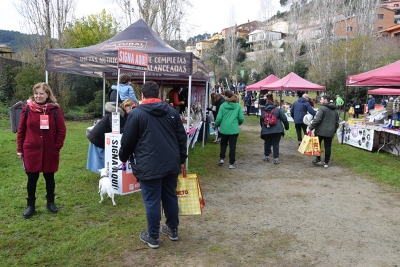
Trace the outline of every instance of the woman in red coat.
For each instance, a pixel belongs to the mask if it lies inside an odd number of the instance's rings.
[[[35,197],[36,187],[40,172],[42,172],[46,182],[47,200],[47,208],[53,213],[57,213],[58,210],[54,203],[54,196],[55,186],[54,173],[58,170],[60,151],[63,146],[66,135],[66,129],[63,115],[58,104],[49,85],[45,83],[38,83],[33,88],[33,96],[27,100],[27,105],[22,109],[17,137],[17,155],[23,160],[25,171],[28,177],[27,188],[28,195],[27,202],[27,208],[23,215],[26,219],[30,217],[35,213]]]

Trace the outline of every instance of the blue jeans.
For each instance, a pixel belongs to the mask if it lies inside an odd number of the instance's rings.
[[[178,215],[179,212],[178,201],[176,194],[176,190],[178,177],[178,174],[171,174],[162,178],[149,180],[140,181],[142,195],[146,210],[146,215],[148,227],[148,231],[149,235],[159,235],[161,218],[160,201],[162,204],[166,218],[166,225],[171,228],[177,228],[179,224],[179,220]]]
[[[228,142],[229,144],[229,162],[230,164],[234,164],[235,163],[236,145],[238,137],[239,134],[226,135],[221,133],[220,134],[221,138],[220,145],[220,159],[224,159],[225,158],[226,150],[228,146]]]

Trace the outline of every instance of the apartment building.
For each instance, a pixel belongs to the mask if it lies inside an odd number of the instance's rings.
[[[355,37],[359,35],[358,31],[359,29],[359,18],[356,16],[352,16],[335,22],[334,33],[333,33],[335,37]],[[377,16],[374,25],[374,33],[390,27],[394,25],[394,19],[395,11],[392,10],[385,7],[380,7],[376,15]]]
[[[383,0],[382,2],[381,0],[380,6],[383,7],[390,9],[395,11],[395,16],[393,17],[397,20],[400,20],[400,1]]]

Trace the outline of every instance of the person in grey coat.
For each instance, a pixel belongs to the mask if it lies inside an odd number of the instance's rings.
[[[269,156],[271,153],[271,145],[273,148],[274,163],[275,165],[279,164],[279,145],[281,137],[284,136],[284,129],[289,131],[289,124],[286,116],[283,110],[278,107],[276,107],[272,101],[267,101],[266,105],[260,117],[261,137],[264,141],[264,161],[269,161]],[[277,124],[274,126],[266,127],[264,124],[265,112],[270,114],[272,111],[277,120]]]
[[[321,97],[320,103],[321,105],[311,123],[310,127],[310,131],[315,130],[315,136],[318,136],[320,147],[323,140],[324,142],[325,157],[323,165],[327,169],[331,154],[331,150],[332,140],[337,129],[339,125],[339,116],[337,111],[336,113],[336,108],[335,103],[331,102],[331,98],[327,95]],[[322,165],[321,160],[321,156],[317,156],[313,163],[316,165]]]

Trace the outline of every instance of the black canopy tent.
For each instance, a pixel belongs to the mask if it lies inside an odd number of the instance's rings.
[[[194,56],[192,53],[180,52],[171,47],[165,42],[141,19],[107,41],[91,46],[82,48],[66,49],[48,49],[46,52],[46,71],[61,72],[87,76],[100,78],[104,78],[103,87],[103,102],[105,102],[105,79],[117,79],[118,48],[124,48],[133,50],[148,54],[149,61],[147,73],[123,71],[122,73],[129,73],[132,77],[133,82],[142,83],[146,78],[155,81],[161,81],[165,84],[186,84],[190,87],[194,85],[206,87],[208,79],[208,69],[202,60]],[[191,83],[187,84],[190,79],[191,76]]]
[[[132,77],[132,81],[136,83],[142,83],[146,79],[163,82],[163,84],[175,84],[188,85],[189,95],[188,106],[190,107],[191,89],[192,85],[201,86],[207,89],[208,75],[208,68],[201,59],[196,57],[191,53],[177,51],[165,42],[164,42],[141,18],[123,31],[111,38],[101,43],[88,47],[69,49],[46,49],[46,82],[48,82],[48,72],[61,72],[100,78],[103,78],[103,104],[105,101],[105,79],[117,79],[118,75],[118,48],[123,48],[137,51],[148,54],[148,71],[144,73],[142,72],[135,72],[123,71],[120,73],[129,73]],[[190,117],[190,108],[188,110],[188,117]],[[206,90],[206,100],[207,98],[208,90]]]

